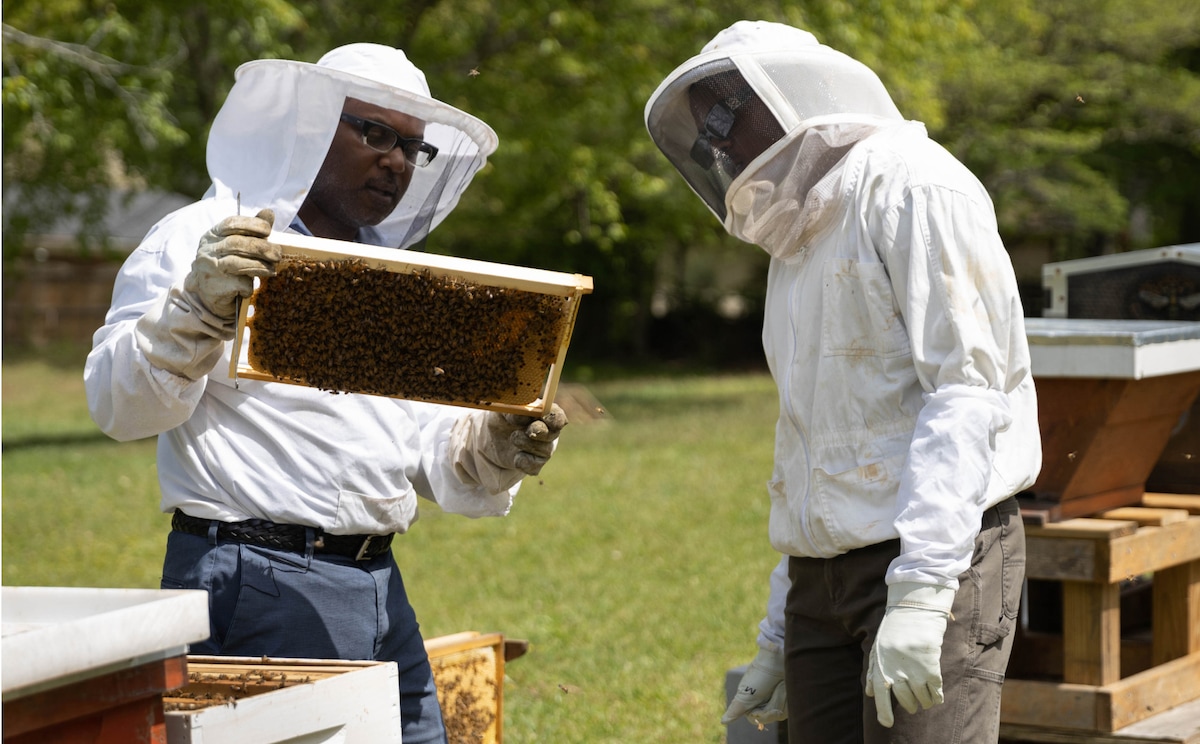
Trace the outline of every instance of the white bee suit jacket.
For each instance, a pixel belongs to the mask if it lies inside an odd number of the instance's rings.
[[[1011,262],[997,232],[993,205],[982,185],[967,169],[927,136],[923,124],[905,121],[875,72],[799,29],[764,21],[738,21],[668,75],[645,105],[649,135],[729,233],[771,254],[762,342],[780,393],[769,529],[772,546],[784,555],[825,558],[897,538],[902,545],[886,579],[958,588],[958,577],[969,565],[983,510],[1033,484],[1041,462],[1036,403],[1022,310]]]
[[[813,188],[803,210],[803,223],[821,227],[770,263],[763,344],[781,395],[771,499],[770,536],[776,550],[791,555],[825,558],[899,537],[902,551],[889,570],[888,582],[911,581],[957,588],[957,577],[968,568],[983,510],[1031,486],[1040,468],[1041,455],[1035,395],[1021,306],[1012,267],[997,232],[991,202],[981,184],[914,121],[884,125],[858,143]],[[731,186],[730,201],[737,200],[737,181]]]
[[[325,157],[347,96],[411,114],[427,121],[425,138],[440,148],[429,167],[416,169],[410,188],[393,214],[375,228],[361,231],[359,240],[400,249],[415,244],[445,217],[498,142],[493,131],[478,119],[430,97],[424,77],[397,49],[357,43],[331,52],[316,65],[279,60],[255,61],[239,68],[237,80],[212,127],[207,158],[213,184],[205,198],[162,219],[130,256],[115,282],[112,305],[103,327],[96,332],[84,375],[92,417],[108,435],[123,441],[158,435],[158,468],[164,512],[180,508],[195,517],[232,521],[253,518],[319,527],[333,534],[377,534],[406,531],[417,517],[417,495],[435,499],[445,510],[475,516],[506,514],[517,487],[497,494],[462,485],[448,460],[446,444],[454,422],[472,411],[366,395],[337,395],[307,387],[243,380],[235,387],[228,375],[231,342],[209,376],[193,381],[151,366],[139,350],[133,332],[138,319],[189,272],[201,234],[240,208],[245,216],[267,207],[274,209],[276,231],[289,229]]]

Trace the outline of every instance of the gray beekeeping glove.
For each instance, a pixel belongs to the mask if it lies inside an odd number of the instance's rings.
[[[568,424],[566,415],[557,404],[553,404],[549,413],[540,418],[507,413],[483,412],[462,418],[455,425],[450,435],[451,458],[460,480],[467,484],[478,484],[494,494],[507,490],[526,476],[538,474],[554,452],[560,431]]]
[[[238,298],[252,294],[254,278],[272,276],[281,255],[280,248],[264,239],[271,233],[274,217],[272,210],[263,209],[255,217],[233,216],[218,223],[202,237],[190,271],[181,285],[172,285],[160,303],[151,308],[137,323],[135,333],[139,349],[153,365],[188,379],[196,380],[209,373],[219,360],[224,342],[232,338],[235,330]]]
[[[754,659],[750,664],[738,684],[736,693],[721,719],[721,723],[727,725],[743,715],[758,726],[787,719],[787,694],[785,680],[784,657],[782,652],[760,648]]]

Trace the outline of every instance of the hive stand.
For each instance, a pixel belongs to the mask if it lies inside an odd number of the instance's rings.
[[[1200,496],[1145,494],[1140,506],[1114,509],[1089,517],[1026,527],[1029,579],[1061,582],[1063,631],[1060,638],[1035,637],[1028,633],[1018,634],[1004,690],[1001,715],[1003,739],[1017,740],[1016,736],[1047,727],[1082,732],[1113,732],[1200,697]],[[1123,581],[1153,573],[1150,649],[1139,658],[1132,642],[1124,643],[1121,634],[1121,585]],[[1068,738],[1019,738],[1023,741],[1094,741]],[[1013,678],[1012,670],[1021,668],[1031,678]],[[1142,741],[1182,741],[1186,739],[1138,739]]]

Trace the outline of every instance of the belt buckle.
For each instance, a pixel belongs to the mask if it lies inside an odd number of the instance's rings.
[[[375,557],[375,552],[368,556],[367,554],[371,547],[372,542],[377,539],[383,540],[387,536],[377,535],[367,535],[355,555],[354,560],[359,561],[366,560]]]

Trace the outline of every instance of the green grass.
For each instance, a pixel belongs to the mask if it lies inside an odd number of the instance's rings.
[[[766,599],[768,573],[777,559],[766,542],[767,481],[776,405],[773,383],[764,374],[595,381],[588,388],[612,415],[605,423],[574,422],[564,431],[558,452],[540,476],[527,479],[508,518],[474,520],[444,513],[423,501],[421,521],[398,541],[396,553],[427,638],[473,629],[530,641],[529,653],[507,665],[504,737],[511,744],[554,741],[568,744],[721,742],[724,671],[752,658],[757,623]],[[168,517],[159,513],[152,440],[118,445],[99,434],[87,416],[79,367],[23,359],[3,366],[3,583],[10,585],[156,587]]]

